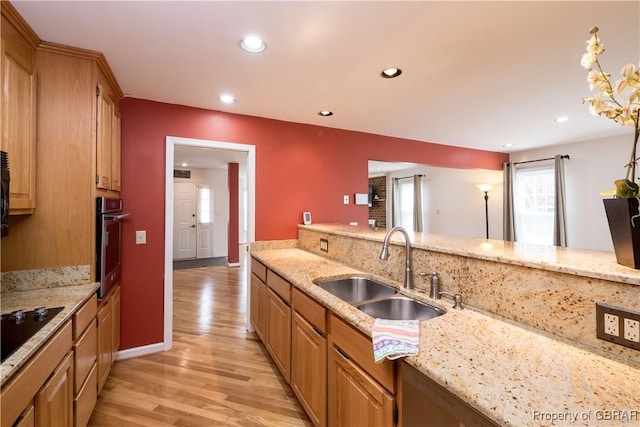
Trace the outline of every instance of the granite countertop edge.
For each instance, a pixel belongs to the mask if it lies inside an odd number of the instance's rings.
[[[8,292],[3,292],[0,296],[0,312],[7,313],[20,309],[31,310],[40,306],[55,307],[64,306],[63,310],[54,317],[41,329],[0,365],[0,386],[4,387],[13,377],[48,340],[62,327],[85,302],[95,294],[99,287],[99,283],[94,282],[90,283],[51,288]]]
[[[388,279],[372,276],[393,286],[400,292],[448,310],[444,316],[420,322],[420,355],[402,359],[500,425],[511,426],[527,426],[558,425],[559,417],[571,425],[610,425],[615,421],[603,419],[607,411],[617,410],[628,416],[638,417],[633,422],[640,424],[640,381],[622,381],[623,378],[640,378],[640,370],[626,364],[569,344],[527,327],[499,319],[468,307],[464,310],[453,310],[445,301],[429,299],[423,292],[408,291]],[[314,282],[325,278],[357,274],[371,277],[372,275],[303,250],[293,248],[252,250],[250,254],[365,334],[370,337],[374,319],[349,304],[318,287]]]

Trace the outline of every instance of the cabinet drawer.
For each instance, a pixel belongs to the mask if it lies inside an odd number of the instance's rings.
[[[276,293],[288,304],[290,304],[291,298],[291,287],[290,283],[269,269],[267,272],[267,282],[268,287],[272,289]]]
[[[67,322],[30,360],[2,390],[0,402],[1,426],[11,426],[19,416],[23,409],[27,407],[37,392],[51,374],[58,364],[71,348],[72,342],[72,329],[71,322]]]
[[[74,365],[75,369],[74,380],[74,397],[78,394],[87,377],[96,361],[97,349],[97,331],[94,317],[94,322],[88,326],[82,335],[73,346],[74,352]]]
[[[79,309],[74,313],[73,318],[73,340],[77,340],[89,324],[90,322],[95,321],[95,318],[97,310],[97,297],[98,296],[94,295]]]
[[[97,365],[94,361],[86,381],[74,399],[74,427],[85,427],[89,420],[97,399]]]
[[[330,317],[330,338],[332,343],[343,351],[352,360],[362,368],[372,377],[395,396],[396,385],[394,381],[396,362],[387,360],[380,364],[376,364],[373,352],[373,347],[371,339],[337,317],[333,313]]]
[[[264,282],[266,282],[267,269],[266,266],[252,257],[251,260],[251,272],[257,276],[258,278]]]
[[[326,336],[326,309],[318,303],[301,291],[295,288],[292,288],[292,304],[295,311],[297,312],[310,323],[310,325],[316,328]]]

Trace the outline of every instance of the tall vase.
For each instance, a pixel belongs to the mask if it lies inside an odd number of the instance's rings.
[[[617,261],[619,264],[636,269],[640,269],[640,228],[639,201],[637,198],[618,198],[614,199],[603,199]],[[634,220],[632,224],[632,217]]]

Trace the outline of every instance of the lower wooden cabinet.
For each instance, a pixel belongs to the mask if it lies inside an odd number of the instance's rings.
[[[266,329],[266,315],[267,293],[267,285],[254,274],[251,274],[251,297],[250,316],[250,320],[258,337],[263,341],[265,340],[264,332]]]
[[[70,351],[64,358],[56,368],[48,380],[36,395],[34,400],[35,406],[35,415],[36,427],[48,427],[52,426],[67,427],[73,427],[73,352]]]
[[[74,356],[74,393],[73,397],[74,427],[86,427],[97,398],[97,330],[96,323],[97,299],[94,295],[73,315],[73,322],[74,342],[73,346]]]
[[[117,286],[100,302],[96,317],[97,321],[97,382],[98,384],[97,391],[99,395],[109,374],[112,365],[115,359],[115,355],[119,346],[120,326],[119,322],[120,316],[120,287]]]
[[[314,425],[321,427],[326,426],[327,376],[327,339],[319,330],[315,328],[296,311],[293,316],[292,327],[291,387]]]
[[[333,427],[348,427],[360,425],[371,427],[394,427],[394,397],[381,386],[345,354],[333,346],[329,351],[328,383],[329,387],[328,412],[328,424]]]
[[[35,427],[35,406],[31,405],[27,409],[26,408],[12,427]]]
[[[266,338],[265,343],[266,347],[280,371],[286,382],[290,383],[291,345],[291,308],[282,298],[271,289],[267,289],[267,317]]]

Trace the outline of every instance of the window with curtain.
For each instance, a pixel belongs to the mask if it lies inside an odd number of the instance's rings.
[[[413,179],[398,179],[396,201],[398,208],[398,215],[395,226],[400,226],[408,230],[413,230],[414,206],[413,208],[414,196],[414,186]]]
[[[554,237],[554,199],[555,195],[554,184],[554,167],[550,167],[517,170],[515,174],[514,197],[514,211],[517,242],[552,245]]]
[[[201,186],[199,189],[199,216],[198,220],[200,224],[212,224],[212,207],[211,188],[207,186]]]

